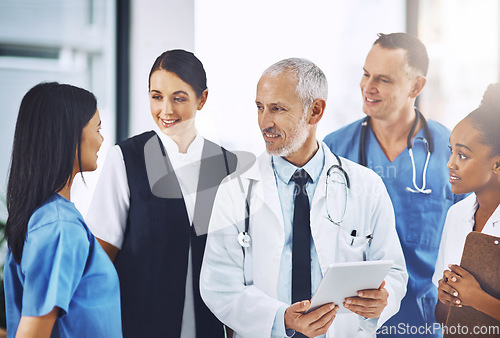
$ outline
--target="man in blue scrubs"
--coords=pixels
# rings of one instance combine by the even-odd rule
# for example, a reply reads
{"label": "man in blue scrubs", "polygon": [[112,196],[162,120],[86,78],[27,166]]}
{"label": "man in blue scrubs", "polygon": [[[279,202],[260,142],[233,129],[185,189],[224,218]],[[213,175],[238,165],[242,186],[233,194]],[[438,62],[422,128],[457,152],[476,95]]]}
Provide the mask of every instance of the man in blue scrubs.
{"label": "man in blue scrubs", "polygon": [[367,56],[360,85],[363,99],[363,111],[368,116],[326,136],[324,141],[334,153],[369,167],[382,177],[392,201],[396,217],[396,226],[405,257],[409,276],[408,289],[398,314],[394,316],[378,331],[379,335],[385,335],[397,337],[416,334],[429,337],[439,337],[441,333],[435,321],[434,310],[437,300],[437,290],[431,280],[434,270],[445,217],[450,206],[464,197],[452,194],[448,178],[448,170],[446,166],[449,156],[449,130],[435,121],[427,121],[414,106],[416,98],[425,86],[429,61],[425,46],[414,36],[404,33],[380,34]]}

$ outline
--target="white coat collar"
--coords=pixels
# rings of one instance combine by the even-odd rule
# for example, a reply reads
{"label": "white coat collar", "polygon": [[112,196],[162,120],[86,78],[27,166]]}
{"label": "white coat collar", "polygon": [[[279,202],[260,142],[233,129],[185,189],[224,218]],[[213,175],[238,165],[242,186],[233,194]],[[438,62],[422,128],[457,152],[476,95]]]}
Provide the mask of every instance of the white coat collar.
{"label": "white coat collar", "polygon": [[[475,223],[475,214],[477,210],[478,206],[478,202],[477,197],[474,193],[469,194],[464,200],[457,204],[456,208],[460,208],[461,218],[466,222],[468,231],[472,231],[474,227]],[[498,232],[498,228],[500,228],[500,204],[487,221],[482,231],[484,233],[494,235]]]}
{"label": "white coat collar", "polygon": [[[500,228],[500,205],[498,205],[494,212],[487,221],[482,231],[484,233],[493,235],[499,232],[493,230]],[[478,207],[478,203],[477,196],[472,192],[466,199],[471,204],[472,208],[463,208],[469,211],[467,215],[464,215],[466,220],[468,220],[473,227],[475,223],[474,217]]]}
{"label": "white coat collar", "polygon": [[500,228],[500,205],[498,205],[496,209],[488,221],[488,223],[492,223],[490,224],[495,228]]}
{"label": "white coat collar", "polygon": [[[274,175],[272,168],[271,157],[267,152],[265,152],[258,156],[256,162],[249,169],[244,172],[240,174],[242,178],[255,180],[260,181],[264,179],[264,177],[268,178],[269,174]],[[319,146],[321,147],[324,153],[325,159],[324,167],[319,177],[324,176],[326,179],[326,173],[325,168],[327,169],[334,164],[339,164],[335,156],[326,145],[326,144],[322,142],[318,142]]]}
{"label": "white coat collar", "polygon": [[[257,159],[256,163],[250,168],[241,174],[241,178],[255,181],[261,183],[253,191],[253,195],[259,198],[272,212],[282,228],[284,228],[283,218],[277,186],[271,161],[271,155],[264,151]],[[339,164],[337,158],[323,142],[318,142],[324,153],[324,162],[323,169],[320,174],[318,184],[313,197],[312,205],[317,207],[321,215],[325,217],[323,209],[318,203],[325,198],[326,176],[327,171],[333,164]],[[314,214],[313,210],[310,211]]]}

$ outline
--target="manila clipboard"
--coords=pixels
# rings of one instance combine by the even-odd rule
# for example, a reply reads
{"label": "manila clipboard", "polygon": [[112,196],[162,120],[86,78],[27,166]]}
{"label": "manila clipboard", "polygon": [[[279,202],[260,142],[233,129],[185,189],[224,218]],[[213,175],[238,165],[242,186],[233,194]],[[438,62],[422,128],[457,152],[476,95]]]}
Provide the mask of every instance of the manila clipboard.
{"label": "manila clipboard", "polygon": [[[500,299],[500,237],[496,237],[477,232],[471,232],[467,236],[462,256],[460,265],[475,277],[484,291],[493,296]],[[460,308],[455,307],[451,307],[447,317],[446,326],[452,328],[467,326],[468,335],[460,335],[460,337],[494,337],[486,335],[473,335],[472,333],[475,326],[500,326],[500,322],[489,316],[469,306],[465,306]],[[452,337],[457,336],[453,334],[451,328],[447,334],[446,330],[442,338]]]}

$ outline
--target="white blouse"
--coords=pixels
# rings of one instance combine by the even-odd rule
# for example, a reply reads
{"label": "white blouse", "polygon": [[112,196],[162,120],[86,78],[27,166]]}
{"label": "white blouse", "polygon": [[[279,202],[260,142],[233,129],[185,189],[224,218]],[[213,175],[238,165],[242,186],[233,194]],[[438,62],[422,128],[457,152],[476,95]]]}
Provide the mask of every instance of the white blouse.
{"label": "white blouse", "polygon": [[[115,145],[109,150],[98,181],[85,221],[94,236],[120,249],[122,248],[130,203],[130,193],[123,154],[119,146]],[[194,214],[204,140],[202,136],[198,133],[193,141],[189,146],[186,153],[180,153],[176,143],[157,128],[155,128],[155,132],[159,136],[174,169],[183,195],[190,224],[192,225]],[[192,275],[191,248],[189,248],[188,266],[186,282],[185,300],[181,333],[181,338],[190,338],[196,336],[194,323],[195,319],[194,307]]]}

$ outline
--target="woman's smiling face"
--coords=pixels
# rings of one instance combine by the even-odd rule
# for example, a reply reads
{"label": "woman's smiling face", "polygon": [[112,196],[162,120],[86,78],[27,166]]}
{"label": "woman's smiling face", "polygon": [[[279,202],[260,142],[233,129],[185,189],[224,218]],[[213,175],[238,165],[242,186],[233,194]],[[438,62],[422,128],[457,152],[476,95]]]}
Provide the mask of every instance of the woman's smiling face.
{"label": "woman's smiling face", "polygon": [[195,129],[195,120],[196,112],[202,108],[206,100],[208,92],[205,90],[200,98],[198,97],[191,86],[179,78],[175,73],[162,70],[157,70],[152,73],[150,80],[150,89],[149,93],[151,114],[155,122],[163,133],[170,137],[183,135],[193,133]]}

